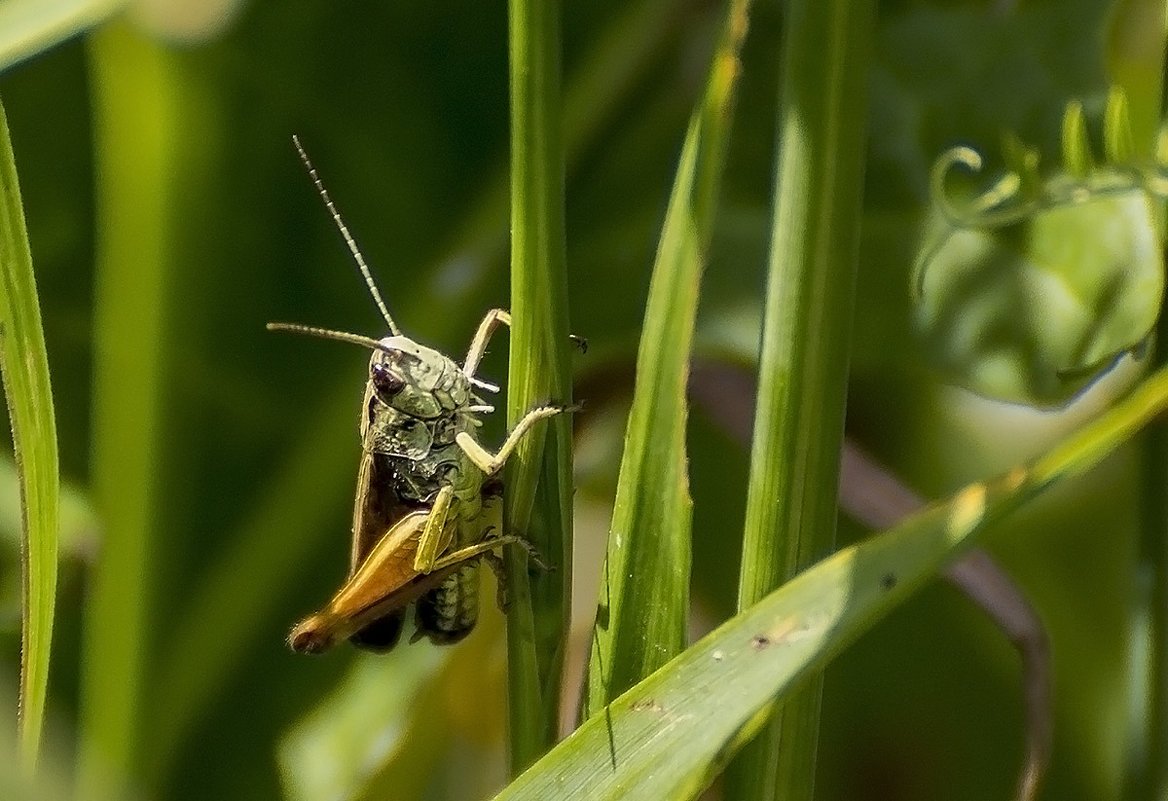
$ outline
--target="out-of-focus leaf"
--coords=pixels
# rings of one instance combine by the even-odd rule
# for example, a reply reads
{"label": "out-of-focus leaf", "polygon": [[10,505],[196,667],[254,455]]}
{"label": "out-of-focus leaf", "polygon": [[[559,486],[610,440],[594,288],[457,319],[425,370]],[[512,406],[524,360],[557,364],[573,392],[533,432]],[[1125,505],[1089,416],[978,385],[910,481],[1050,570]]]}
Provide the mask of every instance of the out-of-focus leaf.
{"label": "out-of-focus leaf", "polygon": [[496,801],[527,799],[689,799],[702,792],[722,765],[767,719],[761,713],[772,700],[830,659],[980,537],[995,522],[1012,513],[1063,478],[1084,473],[1168,407],[1168,370],[1161,370],[1115,407],[1026,468],[1019,467],[992,481],[973,484],[892,529],[841,551],[806,571],[726,623],[616,699],[499,794]]}
{"label": "out-of-focus leaf", "polygon": [[143,701],[152,636],[150,617],[157,591],[156,578],[165,555],[152,550],[152,545],[163,540],[163,511],[171,499],[165,492],[163,464],[172,420],[164,398],[175,365],[167,323],[174,311],[167,298],[177,274],[181,218],[174,198],[194,188],[190,180],[216,143],[206,133],[210,122],[179,65],[179,57],[149,41],[123,23],[107,26],[90,40],[96,149],[98,241],[94,298],[94,342],[91,476],[94,502],[103,520],[103,550],[88,579],[81,680],[78,784],[98,795],[124,796],[137,777],[143,748],[157,733],[143,728]]}
{"label": "out-of-focus leaf", "polygon": [[1037,210],[1022,222],[999,228],[956,227],[937,212],[919,257],[922,272],[917,318],[935,360],[951,379],[987,397],[1038,406],[1057,406],[1067,402],[1106,372],[1122,354],[1141,348],[1157,318],[1163,293],[1163,262],[1154,222],[1152,201],[1141,188],[1118,194],[1099,194],[1081,202]]}
{"label": "out-of-focus leaf", "polygon": [[1081,102],[1076,100],[1067,104],[1064,114],[1062,138],[1064,167],[1077,180],[1084,180],[1094,168],[1094,160]]}
{"label": "out-of-focus leaf", "polygon": [[8,0],[0,4],[0,71],[33,56],[98,24],[127,5],[130,0]]}
{"label": "out-of-focus leaf", "polygon": [[[23,583],[20,574],[19,560],[22,536],[20,481],[16,467],[12,460],[0,457],[0,632],[17,631],[21,620],[21,596]],[[95,515],[86,495],[74,487],[66,484],[61,486],[59,517],[59,559],[62,563],[73,560],[87,562],[97,550],[98,530]]]}
{"label": "out-of-focus leaf", "polygon": [[[97,546],[98,521],[87,494],[75,486],[67,483],[60,486],[60,505],[59,512],[60,526],[59,547],[61,559],[88,559]],[[19,544],[21,528],[21,514],[19,480],[16,465],[9,458],[0,458],[0,541],[10,541],[14,551]]]}
{"label": "out-of-focus leaf", "polygon": [[[391,656],[359,656],[341,684],[283,737],[278,755],[286,797],[295,801],[337,801],[344,799],[420,798],[439,783],[446,786],[450,797],[477,797],[483,795],[483,770],[468,770],[464,776],[436,776],[450,771],[452,765],[474,765],[476,743],[500,743],[503,726],[503,680],[502,615],[486,607],[480,623],[470,638],[455,648],[436,648],[429,645],[401,646]],[[493,604],[492,587],[488,587],[482,601]]]}
{"label": "out-of-focus leaf", "polygon": [[33,769],[39,752],[46,698],[56,592],[59,513],[59,481],[56,431],[46,349],[19,187],[6,116],[0,106],[0,310],[0,363],[20,481],[23,540],[22,544],[23,612],[20,703],[19,707],[21,755],[26,768]]}
{"label": "out-of-focus leaf", "polygon": [[[292,801],[326,801],[356,798],[373,775],[394,756],[408,738],[417,736],[420,700],[447,660],[448,653],[428,646],[399,647],[392,656],[359,656],[341,683],[283,738],[278,753],[286,798]],[[421,728],[436,728],[437,720],[432,717]],[[403,797],[415,797],[402,787]]]}

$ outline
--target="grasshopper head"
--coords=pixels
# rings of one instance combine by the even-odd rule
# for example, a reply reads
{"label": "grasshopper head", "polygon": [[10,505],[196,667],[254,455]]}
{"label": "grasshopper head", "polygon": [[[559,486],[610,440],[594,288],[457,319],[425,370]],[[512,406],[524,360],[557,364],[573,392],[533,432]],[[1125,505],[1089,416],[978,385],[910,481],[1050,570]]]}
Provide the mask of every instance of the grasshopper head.
{"label": "grasshopper head", "polygon": [[437,416],[444,411],[442,402],[435,395],[434,390],[445,376],[458,373],[458,367],[447,357],[404,336],[394,336],[381,339],[371,358],[369,379],[382,403],[413,416],[425,418]]}

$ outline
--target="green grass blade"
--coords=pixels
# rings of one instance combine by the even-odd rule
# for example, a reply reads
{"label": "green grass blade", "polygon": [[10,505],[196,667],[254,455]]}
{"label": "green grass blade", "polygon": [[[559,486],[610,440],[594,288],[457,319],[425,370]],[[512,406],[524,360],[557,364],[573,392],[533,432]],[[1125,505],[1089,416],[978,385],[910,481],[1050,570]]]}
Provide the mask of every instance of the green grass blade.
{"label": "green grass blade", "polygon": [[143,744],[142,697],[146,683],[151,579],[155,568],[150,551],[165,499],[158,495],[166,424],[163,403],[166,379],[166,290],[173,269],[175,183],[181,174],[178,162],[191,163],[197,153],[179,152],[180,86],[174,63],[161,48],[144,40],[124,24],[107,26],[91,40],[95,110],[98,231],[95,300],[93,437],[91,471],[95,504],[103,523],[102,551],[91,577],[87,598],[81,682],[79,785],[97,796],[124,797],[126,784],[139,771]]}
{"label": "green grass blade", "polygon": [[[558,0],[511,0],[509,7],[511,126],[511,303],[512,319],[507,408],[510,428],[528,411],[549,401],[568,404],[571,400],[564,227],[564,155],[561,131],[563,113],[560,86],[560,5]],[[553,569],[530,575],[526,553],[512,547],[506,556],[508,587],[512,600],[508,616],[508,652],[510,764],[515,775],[555,743],[568,619],[571,566],[571,420],[564,414],[528,436],[518,448],[507,472],[504,529],[524,534]]]}
{"label": "green grass blade", "polygon": [[[842,442],[860,223],[867,103],[867,49],[873,35],[874,7],[868,0],[795,0],[785,19],[772,237],[738,601],[739,610],[749,606],[834,548],[840,447]],[[733,799],[811,799],[814,783],[821,685],[817,676],[798,695],[788,698],[759,737],[727,771],[727,797]]]}
{"label": "green grass blade", "polygon": [[7,0],[0,4],[0,70],[6,69],[17,63],[40,53],[95,26],[128,5],[128,0]]}
{"label": "green grass blade", "polygon": [[[1133,602],[1128,639],[1140,667],[1134,676],[1130,712],[1121,797],[1130,801],[1161,801],[1168,796],[1168,504],[1163,488],[1168,485],[1168,423],[1161,421],[1151,427],[1143,441],[1143,486],[1140,528],[1133,578]],[[1105,54],[1112,84],[1122,89],[1128,101],[1130,132],[1140,159],[1155,152],[1164,112],[1163,93],[1166,42],[1161,33],[1168,19],[1168,2],[1118,2],[1109,17]],[[1154,340],[1158,343],[1151,356],[1152,365],[1168,365],[1168,317],[1162,304]],[[1158,228],[1163,238],[1165,211],[1162,201],[1154,207]]]}
{"label": "green grass blade", "polygon": [[35,768],[39,752],[47,691],[57,578],[59,491],[57,440],[47,356],[18,181],[6,116],[0,106],[0,279],[4,283],[0,298],[0,364],[20,479],[22,519],[22,601],[23,613],[19,715],[21,759],[29,773]]}
{"label": "green grass blade", "polygon": [[764,715],[774,698],[795,687],[910,595],[999,521],[1057,482],[1085,472],[1168,406],[1168,369],[1155,374],[1126,399],[1031,465],[985,483],[973,484],[883,534],[844,549],[806,571],[726,623],[615,700],[604,714],[597,714],[498,795],[495,801],[686,799],[695,797],[744,742],[765,724]]}
{"label": "green grass blade", "polygon": [[729,6],[704,96],[690,121],[656,257],[637,363],[637,379],[630,413],[606,557],[586,689],[585,715],[594,714],[635,682],[662,665],[684,647],[688,606],[691,512],[686,462],[685,437],[687,417],[686,386],[700,279],[710,241],[740,65],[738,57],[748,24],[749,0],[734,0]]}

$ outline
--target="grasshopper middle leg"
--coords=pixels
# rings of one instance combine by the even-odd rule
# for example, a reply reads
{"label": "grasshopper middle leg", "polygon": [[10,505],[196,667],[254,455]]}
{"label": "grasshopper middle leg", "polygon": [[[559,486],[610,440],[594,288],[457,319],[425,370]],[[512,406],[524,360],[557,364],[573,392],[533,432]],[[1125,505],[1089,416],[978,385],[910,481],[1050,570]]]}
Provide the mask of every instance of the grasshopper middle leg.
{"label": "grasshopper middle leg", "polygon": [[568,411],[574,411],[576,407],[549,405],[533,409],[524,416],[510,433],[498,451],[492,454],[478,442],[467,432],[460,432],[456,437],[456,442],[470,460],[488,476],[492,476],[500,470],[523,438],[537,422]]}

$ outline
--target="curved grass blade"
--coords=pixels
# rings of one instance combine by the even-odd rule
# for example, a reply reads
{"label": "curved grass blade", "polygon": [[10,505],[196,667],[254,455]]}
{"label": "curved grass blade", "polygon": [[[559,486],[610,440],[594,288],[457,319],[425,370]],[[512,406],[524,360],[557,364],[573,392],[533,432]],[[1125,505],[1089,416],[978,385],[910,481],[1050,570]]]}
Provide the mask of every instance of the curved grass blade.
{"label": "curved grass blade", "polygon": [[602,715],[595,715],[496,797],[496,801],[647,799],[689,799],[699,794],[746,740],[764,725],[769,704],[818,669],[975,542],[997,521],[1012,513],[1059,481],[1085,472],[1168,406],[1168,369],[1149,378],[1126,399],[1027,468],[1017,468],[994,480],[973,484],[883,534],[843,550],[805,571],[726,623],[615,700]]}
{"label": "curved grass blade", "polygon": [[0,4],[0,71],[9,68],[95,26],[128,5],[128,0],[8,0]]}
{"label": "curved grass blade", "polygon": [[0,298],[0,364],[13,434],[14,449],[21,481],[23,605],[20,714],[20,744],[23,764],[31,772],[38,757],[46,696],[57,576],[59,485],[56,433],[46,351],[22,207],[6,117],[0,106],[0,277],[4,286]]}
{"label": "curved grass blade", "polygon": [[35,768],[39,751],[47,689],[57,576],[59,481],[56,432],[46,350],[20,194],[6,116],[0,106],[0,353],[0,365],[13,436],[14,451],[20,476],[22,523],[22,601],[23,613],[19,715],[21,759],[29,773]]}
{"label": "curved grass blade", "polygon": [[585,715],[593,715],[637,681],[659,667],[684,648],[687,617],[692,506],[688,488],[685,441],[687,417],[686,388],[700,278],[710,241],[740,65],[738,58],[748,25],[749,0],[734,0],[730,3],[704,97],[690,120],[653,270],[643,332],[638,354],[637,373],[608,544],[584,702]]}

